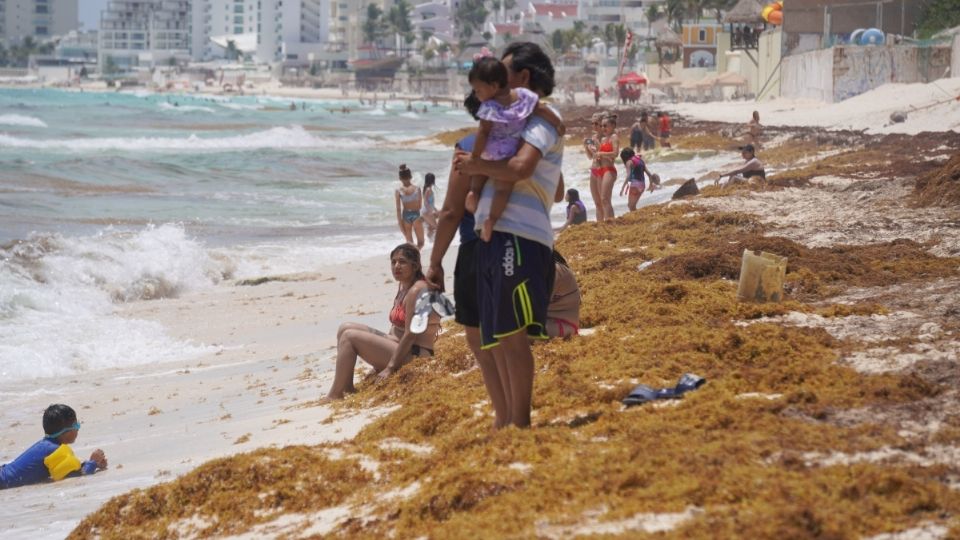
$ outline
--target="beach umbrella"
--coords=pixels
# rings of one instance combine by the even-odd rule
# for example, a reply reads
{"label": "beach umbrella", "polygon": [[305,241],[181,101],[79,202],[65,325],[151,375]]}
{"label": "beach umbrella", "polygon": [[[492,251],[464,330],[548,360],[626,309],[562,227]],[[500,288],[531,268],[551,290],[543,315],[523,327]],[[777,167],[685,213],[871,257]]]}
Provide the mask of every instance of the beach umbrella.
{"label": "beach umbrella", "polygon": [[646,77],[635,72],[631,72],[624,75],[617,80],[618,84],[622,85],[627,84],[647,84],[647,79]]}

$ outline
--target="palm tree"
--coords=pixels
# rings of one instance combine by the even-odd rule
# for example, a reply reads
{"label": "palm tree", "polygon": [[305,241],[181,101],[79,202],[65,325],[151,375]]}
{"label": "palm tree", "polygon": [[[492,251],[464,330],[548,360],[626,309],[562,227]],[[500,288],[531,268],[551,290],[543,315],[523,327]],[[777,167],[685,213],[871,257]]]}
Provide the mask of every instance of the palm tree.
{"label": "palm tree", "polygon": [[475,31],[479,31],[482,27],[489,13],[484,5],[484,0],[461,0],[459,6],[456,10],[454,15],[455,21],[459,29],[458,33],[462,40],[469,40]]}
{"label": "palm tree", "polygon": [[366,18],[362,26],[362,30],[365,42],[371,44],[378,44],[379,40],[383,33],[383,28],[384,24],[381,18],[383,14],[382,10],[376,4],[370,3],[367,8]]}
{"label": "palm tree", "polygon": [[652,23],[660,19],[662,15],[659,6],[654,4],[648,7],[645,14],[648,24],[648,38],[652,37]]}

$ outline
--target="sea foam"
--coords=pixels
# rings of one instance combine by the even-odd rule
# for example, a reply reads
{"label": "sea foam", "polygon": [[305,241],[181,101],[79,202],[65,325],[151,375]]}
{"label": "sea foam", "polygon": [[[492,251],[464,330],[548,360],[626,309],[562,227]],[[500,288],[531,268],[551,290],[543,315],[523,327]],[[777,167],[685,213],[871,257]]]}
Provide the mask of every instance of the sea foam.
{"label": "sea foam", "polygon": [[322,149],[363,147],[364,143],[375,144],[374,140],[365,141],[347,138],[335,138],[314,136],[300,126],[278,127],[252,133],[227,137],[200,137],[193,135],[186,137],[120,137],[77,139],[49,139],[45,140],[17,137],[4,133],[0,133],[0,146],[29,149],[82,151],[83,152],[107,150],[135,151],[223,151],[265,149]]}
{"label": "sea foam", "polygon": [[0,252],[0,376],[10,379],[73,375],[96,369],[188,358],[208,350],[203,346],[180,342],[169,337],[158,323],[129,319],[115,314],[116,303],[176,296],[187,290],[210,286],[220,281],[229,270],[209,255],[199,243],[187,237],[181,226],[164,225],[135,232],[119,232],[108,229],[94,236],[68,238],[55,234],[34,235]]}
{"label": "sea foam", "polygon": [[0,125],[22,126],[31,127],[39,127],[44,128],[48,127],[46,123],[37,118],[29,116],[14,114],[5,114],[0,116]]}

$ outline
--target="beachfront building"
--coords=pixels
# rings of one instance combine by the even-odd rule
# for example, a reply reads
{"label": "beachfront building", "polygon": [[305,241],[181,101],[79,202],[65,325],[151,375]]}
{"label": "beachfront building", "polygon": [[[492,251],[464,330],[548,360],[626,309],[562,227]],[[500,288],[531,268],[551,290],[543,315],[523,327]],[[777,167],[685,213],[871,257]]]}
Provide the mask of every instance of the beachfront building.
{"label": "beachfront building", "polygon": [[0,0],[0,42],[7,46],[19,45],[28,37],[38,42],[47,41],[56,36],[60,36],[79,29],[78,0]]}
{"label": "beachfront building", "polygon": [[456,41],[454,34],[454,24],[451,7],[448,0],[433,0],[433,1],[415,5],[411,14],[411,21],[418,37],[427,33],[446,43],[452,43]]}
{"label": "beachfront building", "polygon": [[101,72],[106,73],[141,66],[149,67],[188,60],[190,50],[189,16],[190,2],[186,0],[111,0],[101,15],[99,38],[98,62]]}
{"label": "beachfront building", "polygon": [[312,57],[322,55],[326,48],[330,33],[331,13],[331,0],[297,0],[284,2],[280,0],[194,0],[191,9],[191,58],[200,61],[231,56],[241,56],[265,63],[290,60],[305,61]]}
{"label": "beachfront building", "polygon": [[722,29],[722,25],[715,23],[701,22],[697,23],[684,23],[681,32],[681,39],[683,50],[683,67],[687,68],[694,67],[708,68],[716,66],[717,60],[717,52],[718,36]]}

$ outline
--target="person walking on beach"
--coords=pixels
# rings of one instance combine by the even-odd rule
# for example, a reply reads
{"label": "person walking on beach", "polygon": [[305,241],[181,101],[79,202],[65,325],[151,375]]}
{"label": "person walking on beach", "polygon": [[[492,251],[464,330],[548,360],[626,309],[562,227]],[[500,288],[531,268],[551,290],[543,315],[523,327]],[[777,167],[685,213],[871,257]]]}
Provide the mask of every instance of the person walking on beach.
{"label": "person walking on beach", "polygon": [[410,243],[398,245],[390,254],[391,271],[398,284],[398,290],[389,314],[390,329],[388,333],[384,333],[369,326],[353,322],[344,323],[338,328],[336,366],[334,380],[326,397],[327,401],[341,399],[348,393],[356,392],[353,380],[355,366],[358,357],[373,366],[379,378],[386,378],[417,357],[433,356],[433,345],[439,330],[439,316],[431,310],[427,320],[426,329],[418,333],[414,331],[413,324],[418,297],[428,288],[422,270],[420,251]]}
{"label": "person walking on beach", "polygon": [[593,93],[595,102],[595,106],[599,106],[599,102],[601,94],[600,90],[598,85],[595,85],[593,89]]}
{"label": "person walking on beach", "polygon": [[[553,239],[549,211],[561,180],[563,142],[556,129],[543,118],[533,116],[520,135],[524,142],[514,157],[500,161],[475,160],[468,152],[457,152],[454,162],[456,168],[469,175],[484,175],[515,184],[505,211],[496,224],[490,242],[480,242],[477,248],[478,296],[479,302],[481,353],[492,353],[494,379],[487,386],[492,402],[505,401],[505,416],[498,418],[497,427],[508,425],[527,428],[530,424],[534,371],[534,359],[529,339],[547,339],[546,320],[554,276]],[[554,87],[554,70],[549,57],[533,42],[515,42],[506,47],[502,60],[509,72],[508,83],[511,88],[524,87],[536,92],[541,98],[551,94]],[[475,220],[482,223],[488,216],[494,188],[488,184],[483,190]],[[482,354],[482,362],[490,363],[491,358]]]}
{"label": "person walking on beach", "polygon": [[[642,150],[653,150],[656,145],[656,139],[653,134],[651,127],[648,113],[644,111],[641,114],[639,122],[641,130]],[[636,153],[640,153],[640,149],[635,149]]]}
{"label": "person walking on beach", "polygon": [[628,195],[628,207],[629,211],[635,211],[640,197],[645,190],[644,174],[650,180],[652,192],[653,188],[653,177],[648,169],[640,154],[635,154],[631,148],[625,148],[621,151],[620,156],[626,169],[626,175],[620,191],[620,196]]}
{"label": "person walking on beach", "polygon": [[658,134],[661,147],[666,148],[670,148],[671,146],[670,142],[671,124],[669,115],[665,111],[660,111],[657,116],[659,121]]}
{"label": "person walking on beach", "polygon": [[637,118],[631,126],[630,135],[630,146],[636,153],[640,153],[642,149],[643,137],[643,132],[640,120]]}
{"label": "person walking on beach", "polygon": [[412,183],[412,173],[404,163],[399,166],[399,179],[402,185],[395,192],[396,209],[398,225],[404,237],[408,243],[413,243],[413,234],[416,234],[418,250],[424,246],[423,222],[421,216],[421,211],[423,200],[420,188]]}
{"label": "person walking on beach", "polygon": [[756,148],[760,149],[760,138],[764,129],[760,123],[760,116],[758,111],[753,111],[751,119],[748,123],[735,130],[733,136],[736,137],[743,133],[744,137],[743,142],[746,144],[752,145]]}
{"label": "person walking on beach", "polygon": [[612,203],[612,193],[617,175],[615,160],[619,153],[619,140],[616,131],[617,114],[607,113],[601,122],[602,134],[601,142],[595,155],[599,161],[598,171],[600,178],[599,189],[600,201],[599,209],[603,212],[598,214],[597,221],[608,221],[614,219],[614,211]]}
{"label": "person walking on beach", "polygon": [[427,236],[433,240],[436,230],[438,209],[435,206],[435,175],[432,173],[427,173],[424,177],[424,184],[422,192],[423,196],[423,208],[422,217],[427,226]]}

